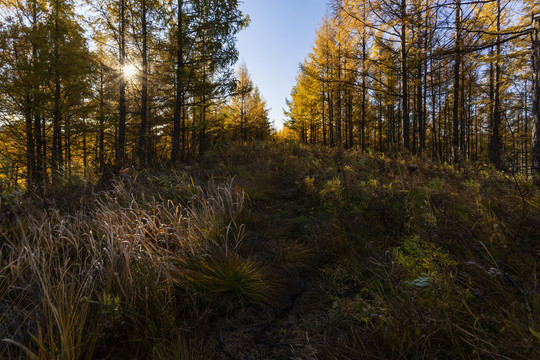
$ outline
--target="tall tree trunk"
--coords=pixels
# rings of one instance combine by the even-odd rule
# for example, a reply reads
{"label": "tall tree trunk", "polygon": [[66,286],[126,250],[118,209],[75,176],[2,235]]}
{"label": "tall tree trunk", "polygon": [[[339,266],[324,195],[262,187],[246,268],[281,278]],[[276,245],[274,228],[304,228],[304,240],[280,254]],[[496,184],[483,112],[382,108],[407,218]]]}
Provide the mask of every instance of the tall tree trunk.
{"label": "tall tree trunk", "polygon": [[32,100],[30,94],[26,95],[25,114],[25,123],[26,145],[26,179],[28,188],[33,188],[33,184],[34,180],[33,175],[35,171],[35,147],[33,129],[32,108]]}
{"label": "tall tree trunk", "polygon": [[423,121],[423,86],[422,88],[423,76],[422,61],[419,60],[416,77],[417,77],[416,90],[415,88],[416,96],[416,114],[415,118],[416,126],[414,126],[413,145],[413,153],[422,153],[421,138],[422,129]]}
{"label": "tall tree trunk", "polygon": [[105,111],[104,92],[103,66],[101,63],[100,70],[100,83],[99,96],[100,100],[99,109],[99,137],[98,141],[99,145],[99,170],[103,172],[105,163],[104,144]]}
{"label": "tall tree trunk", "polygon": [[453,90],[453,115],[452,148],[453,162],[457,164],[460,160],[459,149],[459,128],[460,122],[459,109],[460,80],[461,50],[461,0],[457,0],[456,4],[455,17],[456,34],[455,41],[454,79]]}
{"label": "tall tree trunk", "polygon": [[533,139],[533,170],[536,175],[540,175],[540,15],[536,15],[533,21],[533,31],[532,35],[533,51],[533,88],[534,92],[533,105],[533,122],[534,126]]}
{"label": "tall tree trunk", "polygon": [[[495,65],[495,74],[494,95],[493,116],[492,121],[491,138],[489,142],[489,156],[490,160],[495,167],[500,170],[502,169],[501,154],[502,150],[501,127],[500,93],[500,79],[501,73],[500,62],[501,50],[500,37],[498,34],[497,39]],[[500,32],[500,21],[501,11],[500,0],[497,0],[497,32]]]}
{"label": "tall tree trunk", "polygon": [[327,145],[326,123],[325,114],[325,98],[326,98],[324,86],[323,84],[322,89],[322,109],[321,107],[322,115],[322,123],[323,141],[323,145]]}
{"label": "tall tree trunk", "polygon": [[402,82],[401,86],[402,96],[402,133],[403,145],[405,149],[410,149],[410,125],[409,104],[408,81],[408,74],[407,51],[406,43],[407,39],[407,29],[406,25],[408,16],[407,11],[407,0],[401,0],[401,45],[401,78]]}
{"label": "tall tree trunk", "polygon": [[72,175],[72,171],[71,142],[72,138],[71,129],[71,117],[67,115],[66,119],[65,128],[65,138],[64,136],[65,144],[65,167],[67,170],[67,174],[69,181],[71,181]]}
{"label": "tall tree trunk", "polygon": [[431,84],[431,91],[432,119],[432,157],[437,160],[440,160],[438,148],[439,148],[439,141],[438,137],[439,131],[439,127],[437,123],[437,118],[436,111],[437,105],[437,100],[435,88],[435,76],[433,58],[430,64],[431,78],[430,76]]}
{"label": "tall tree trunk", "polygon": [[171,160],[175,161],[179,159],[180,145],[180,132],[182,132],[182,156],[184,156],[185,146],[185,117],[183,116],[184,110],[184,57],[183,50],[184,46],[183,37],[184,33],[183,22],[183,0],[178,0],[177,19],[177,48],[176,81],[176,91],[175,108],[173,124],[173,130],[171,156]]}
{"label": "tall tree trunk", "polygon": [[334,147],[335,145],[334,130],[334,121],[333,100],[330,94],[331,94],[331,88],[328,95],[328,99],[329,111],[328,110],[329,118],[329,135],[330,147]]}
{"label": "tall tree trunk", "polygon": [[[244,90],[242,88],[241,98],[240,119],[240,137],[242,141],[246,141],[246,133],[245,126],[246,128],[245,119],[245,100],[246,94]],[[302,138],[304,136],[302,131]],[[306,140],[303,138],[304,142]]]}
{"label": "tall tree trunk", "polygon": [[45,165],[43,153],[43,149],[42,132],[41,134],[42,126],[42,120],[41,116],[37,110],[37,103],[39,100],[34,97],[35,101],[33,105],[34,109],[34,132],[36,152],[36,161],[34,178],[38,191],[42,190],[44,183],[44,165]]}
{"label": "tall tree trunk", "polygon": [[[367,87],[366,76],[367,70],[365,64],[367,54],[366,43],[366,38],[365,27],[363,31],[362,48],[362,89],[361,112],[361,134],[360,138],[361,150],[364,151],[366,150],[365,130],[366,126],[366,97]],[[364,10],[365,12],[365,5]]]}
{"label": "tall tree trunk", "polygon": [[337,129],[336,133],[338,145],[338,147],[342,147],[342,83],[341,74],[342,70],[341,63],[341,45],[339,45],[338,56],[337,55],[338,61],[338,81],[337,86],[338,86],[336,94],[337,98],[337,102],[336,109],[337,110],[336,117],[336,125]]}
{"label": "tall tree trunk", "polygon": [[86,182],[87,176],[87,135],[86,120],[83,116],[82,120],[83,132],[82,130],[83,140],[83,163],[84,179]]}
{"label": "tall tree trunk", "polygon": [[56,1],[55,12],[54,45],[53,54],[54,52],[54,93],[53,124],[53,131],[52,148],[51,161],[52,181],[53,185],[57,184],[62,171],[62,155],[61,132],[61,112],[60,108],[61,92],[59,54],[59,14],[60,10]]}
{"label": "tall tree trunk", "polygon": [[[41,117],[39,113],[39,102],[38,89],[39,85],[35,78],[32,83],[33,96],[32,97],[32,103],[30,107],[32,110],[31,115],[33,118],[34,126],[33,124],[35,147],[35,161],[32,175],[35,189],[40,195],[42,191],[44,183],[44,163],[43,150]],[[32,65],[34,77],[36,77],[38,72],[37,63],[38,52],[37,45],[33,40],[32,43]],[[37,32],[37,4],[34,0],[32,15],[33,15],[32,24],[32,31],[35,36]]]}
{"label": "tall tree trunk", "polygon": [[460,75],[461,77],[460,84],[460,115],[461,113],[460,120],[460,159],[466,159],[466,132],[467,128],[466,125],[467,119],[466,102],[465,91],[466,93],[465,70],[465,61],[462,57],[462,70]]}
{"label": "tall tree trunk", "polygon": [[120,70],[119,93],[119,115],[118,134],[118,138],[116,162],[116,166],[120,168],[124,165],[125,159],[126,129],[126,81],[124,71],[126,54],[125,47],[125,0],[121,0],[120,19],[120,49],[119,56]]}
{"label": "tall tree trunk", "polygon": [[142,66],[141,89],[141,118],[139,140],[139,160],[141,163],[147,161],[147,125],[148,103],[148,66],[147,43],[147,37],[148,33],[147,26],[147,0],[141,0],[142,12]]}
{"label": "tall tree trunk", "polygon": [[[528,90],[528,82],[526,78],[525,83],[525,90],[523,93],[524,123],[524,137],[523,135],[524,143],[523,145],[524,149],[524,164],[525,174],[528,178],[529,174],[529,130],[528,123],[529,125],[528,112],[527,102],[528,98],[527,96]],[[540,48],[540,44],[537,44],[538,48]]]}
{"label": "tall tree trunk", "polygon": [[349,90],[349,92],[347,95],[347,112],[348,134],[348,144],[349,148],[350,148],[354,147],[353,128],[353,99],[352,95]]}

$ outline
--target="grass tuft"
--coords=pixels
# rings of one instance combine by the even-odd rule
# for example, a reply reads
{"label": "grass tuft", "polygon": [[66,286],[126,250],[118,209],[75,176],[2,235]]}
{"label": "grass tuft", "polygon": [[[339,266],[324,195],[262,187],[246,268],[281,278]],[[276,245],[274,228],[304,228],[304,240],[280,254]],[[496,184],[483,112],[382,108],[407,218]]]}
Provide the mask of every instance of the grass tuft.
{"label": "grass tuft", "polygon": [[282,281],[266,267],[251,259],[245,259],[236,254],[225,253],[207,257],[199,262],[192,273],[190,279],[194,287],[198,289],[203,298],[228,309],[249,304],[276,306],[282,301],[285,289]]}

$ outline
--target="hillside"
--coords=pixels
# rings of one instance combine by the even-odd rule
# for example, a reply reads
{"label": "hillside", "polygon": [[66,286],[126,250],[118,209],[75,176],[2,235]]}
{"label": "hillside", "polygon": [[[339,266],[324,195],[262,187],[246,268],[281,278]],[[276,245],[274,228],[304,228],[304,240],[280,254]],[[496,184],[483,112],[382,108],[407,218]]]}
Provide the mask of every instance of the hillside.
{"label": "hillside", "polygon": [[413,158],[403,158],[279,142],[259,142],[210,151],[189,164],[142,170],[132,168],[95,185],[72,185],[53,189],[41,200],[17,193],[4,193],[0,205],[0,358],[11,359],[511,359],[535,359],[540,357],[540,285],[538,278],[540,223],[540,190],[529,181],[477,165],[464,164],[460,168]]}

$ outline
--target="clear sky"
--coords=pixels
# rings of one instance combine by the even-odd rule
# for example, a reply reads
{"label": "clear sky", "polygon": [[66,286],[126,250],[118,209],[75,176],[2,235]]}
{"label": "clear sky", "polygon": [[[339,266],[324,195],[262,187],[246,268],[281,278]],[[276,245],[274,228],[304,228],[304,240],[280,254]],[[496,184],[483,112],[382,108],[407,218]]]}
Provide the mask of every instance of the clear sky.
{"label": "clear sky", "polygon": [[270,120],[274,122],[275,128],[281,128],[284,119],[283,110],[286,106],[285,98],[290,98],[290,92],[295,83],[295,79],[300,64],[311,50],[315,39],[315,32],[327,11],[328,0],[243,0],[241,7],[242,11],[250,16],[251,20],[250,26],[238,34],[239,63],[245,62],[254,84],[258,86],[270,109]]}

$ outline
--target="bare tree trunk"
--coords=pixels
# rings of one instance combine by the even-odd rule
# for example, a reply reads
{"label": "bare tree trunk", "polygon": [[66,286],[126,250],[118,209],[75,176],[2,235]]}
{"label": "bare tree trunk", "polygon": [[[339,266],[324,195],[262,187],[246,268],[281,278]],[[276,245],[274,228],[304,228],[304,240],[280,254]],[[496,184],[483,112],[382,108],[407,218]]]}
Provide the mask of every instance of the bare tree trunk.
{"label": "bare tree trunk", "polygon": [[460,122],[459,117],[459,101],[460,79],[461,51],[461,0],[457,0],[456,4],[455,17],[456,34],[455,45],[454,75],[453,96],[453,129],[452,148],[453,162],[458,163],[460,159],[459,152],[459,126]]}
{"label": "bare tree trunk", "polygon": [[176,100],[173,124],[173,130],[171,156],[172,161],[178,160],[180,149],[180,132],[182,132],[182,156],[184,156],[185,142],[185,118],[183,114],[185,110],[184,107],[184,58],[183,49],[184,45],[183,40],[183,35],[184,31],[183,26],[183,0],[178,0],[177,19],[177,57],[176,80]]}
{"label": "bare tree trunk", "polygon": [[32,107],[30,95],[27,95],[25,107],[25,122],[26,144],[26,165],[27,171],[26,175],[27,187],[29,188],[33,187],[33,175],[35,171],[35,148],[33,132],[33,127],[31,105]]}
{"label": "bare tree trunk", "polygon": [[54,98],[53,121],[53,131],[52,148],[51,161],[52,181],[53,185],[57,184],[62,171],[62,156],[61,133],[60,123],[61,121],[61,112],[60,108],[61,94],[61,88],[59,70],[59,26],[58,22],[59,12],[58,6],[56,6],[55,13],[54,51]]}
{"label": "bare tree trunk", "polygon": [[[41,132],[42,128],[41,121],[41,117],[38,111],[38,106],[39,100],[38,95],[38,84],[34,78],[32,85],[32,88],[34,93],[32,97],[32,104],[30,105],[31,113],[30,113],[33,118],[34,125],[33,129],[34,133],[35,149],[35,155],[34,170],[32,174],[35,189],[40,195],[42,191],[44,183],[44,162],[42,136]],[[37,46],[33,41],[32,44],[32,64],[34,76],[37,76],[38,69],[37,64],[38,51]],[[37,4],[34,0],[33,7],[33,27],[32,31],[37,32]]]}
{"label": "bare tree trunk", "polygon": [[[500,135],[501,125],[500,94],[500,78],[501,74],[500,61],[501,51],[500,36],[497,36],[496,54],[495,63],[495,73],[494,96],[494,100],[493,113],[491,138],[489,142],[489,156],[490,160],[498,170],[502,169],[501,156],[502,148],[501,133]],[[501,13],[500,1],[498,0],[497,3],[498,8],[497,13],[497,32],[500,32],[500,11]]]}
{"label": "bare tree trunk", "polygon": [[123,72],[124,70],[126,53],[125,50],[125,0],[121,0],[120,19],[120,47],[119,60],[120,66],[119,95],[119,114],[118,137],[117,151],[116,162],[116,166],[120,168],[124,165],[125,157],[126,131],[126,85],[125,76]]}
{"label": "bare tree trunk", "polygon": [[336,111],[337,109],[336,118],[336,128],[337,126],[336,132],[338,147],[342,148],[342,83],[341,74],[342,70],[341,63],[341,47],[339,44],[338,49],[338,57],[337,55],[339,65],[338,66],[338,81],[337,86],[338,86],[336,94],[337,98]]}
{"label": "bare tree trunk", "polygon": [[334,115],[333,106],[333,100],[330,94],[331,94],[331,88],[328,95],[328,99],[329,111],[328,110],[329,118],[329,137],[330,147],[334,147],[335,146],[334,131],[334,123],[333,119]]}
{"label": "bare tree trunk", "polygon": [[82,120],[83,130],[83,164],[84,178],[85,182],[87,178],[87,164],[88,166],[87,159],[87,135],[86,120],[83,116]]}
{"label": "bare tree trunk", "polygon": [[410,138],[409,134],[410,132],[409,105],[408,82],[408,73],[407,52],[406,45],[407,37],[406,20],[408,16],[407,13],[407,4],[406,0],[402,0],[401,3],[401,52],[401,73],[402,85],[401,83],[402,91],[402,133],[403,145],[405,149],[410,149]]}
{"label": "bare tree trunk", "polygon": [[326,95],[325,94],[324,86],[323,84],[322,91],[322,110],[321,108],[322,114],[322,123],[323,141],[323,145],[327,145],[326,123],[325,114],[325,99]]}
{"label": "bare tree trunk", "polygon": [[366,95],[367,89],[366,78],[366,74],[367,70],[365,64],[367,54],[366,47],[366,38],[365,27],[362,41],[362,89],[361,112],[361,134],[360,138],[361,150],[364,151],[366,150],[365,134],[366,122]]}
{"label": "bare tree trunk", "polygon": [[98,141],[99,145],[99,170],[102,171],[104,170],[104,129],[105,116],[104,101],[104,89],[103,68],[103,64],[101,64],[100,69],[100,87],[99,94],[100,98],[99,119],[99,137]]}
{"label": "bare tree trunk", "polygon": [[533,137],[533,170],[536,175],[540,175],[540,15],[536,15],[533,21],[532,43],[533,47],[533,87],[534,91],[533,106],[533,121],[534,126]]}
{"label": "bare tree trunk", "polygon": [[142,42],[142,67],[141,90],[141,118],[139,140],[139,161],[143,162],[147,161],[147,126],[148,104],[148,66],[147,43],[147,37],[148,33],[147,26],[147,4],[146,0],[142,0]]}

